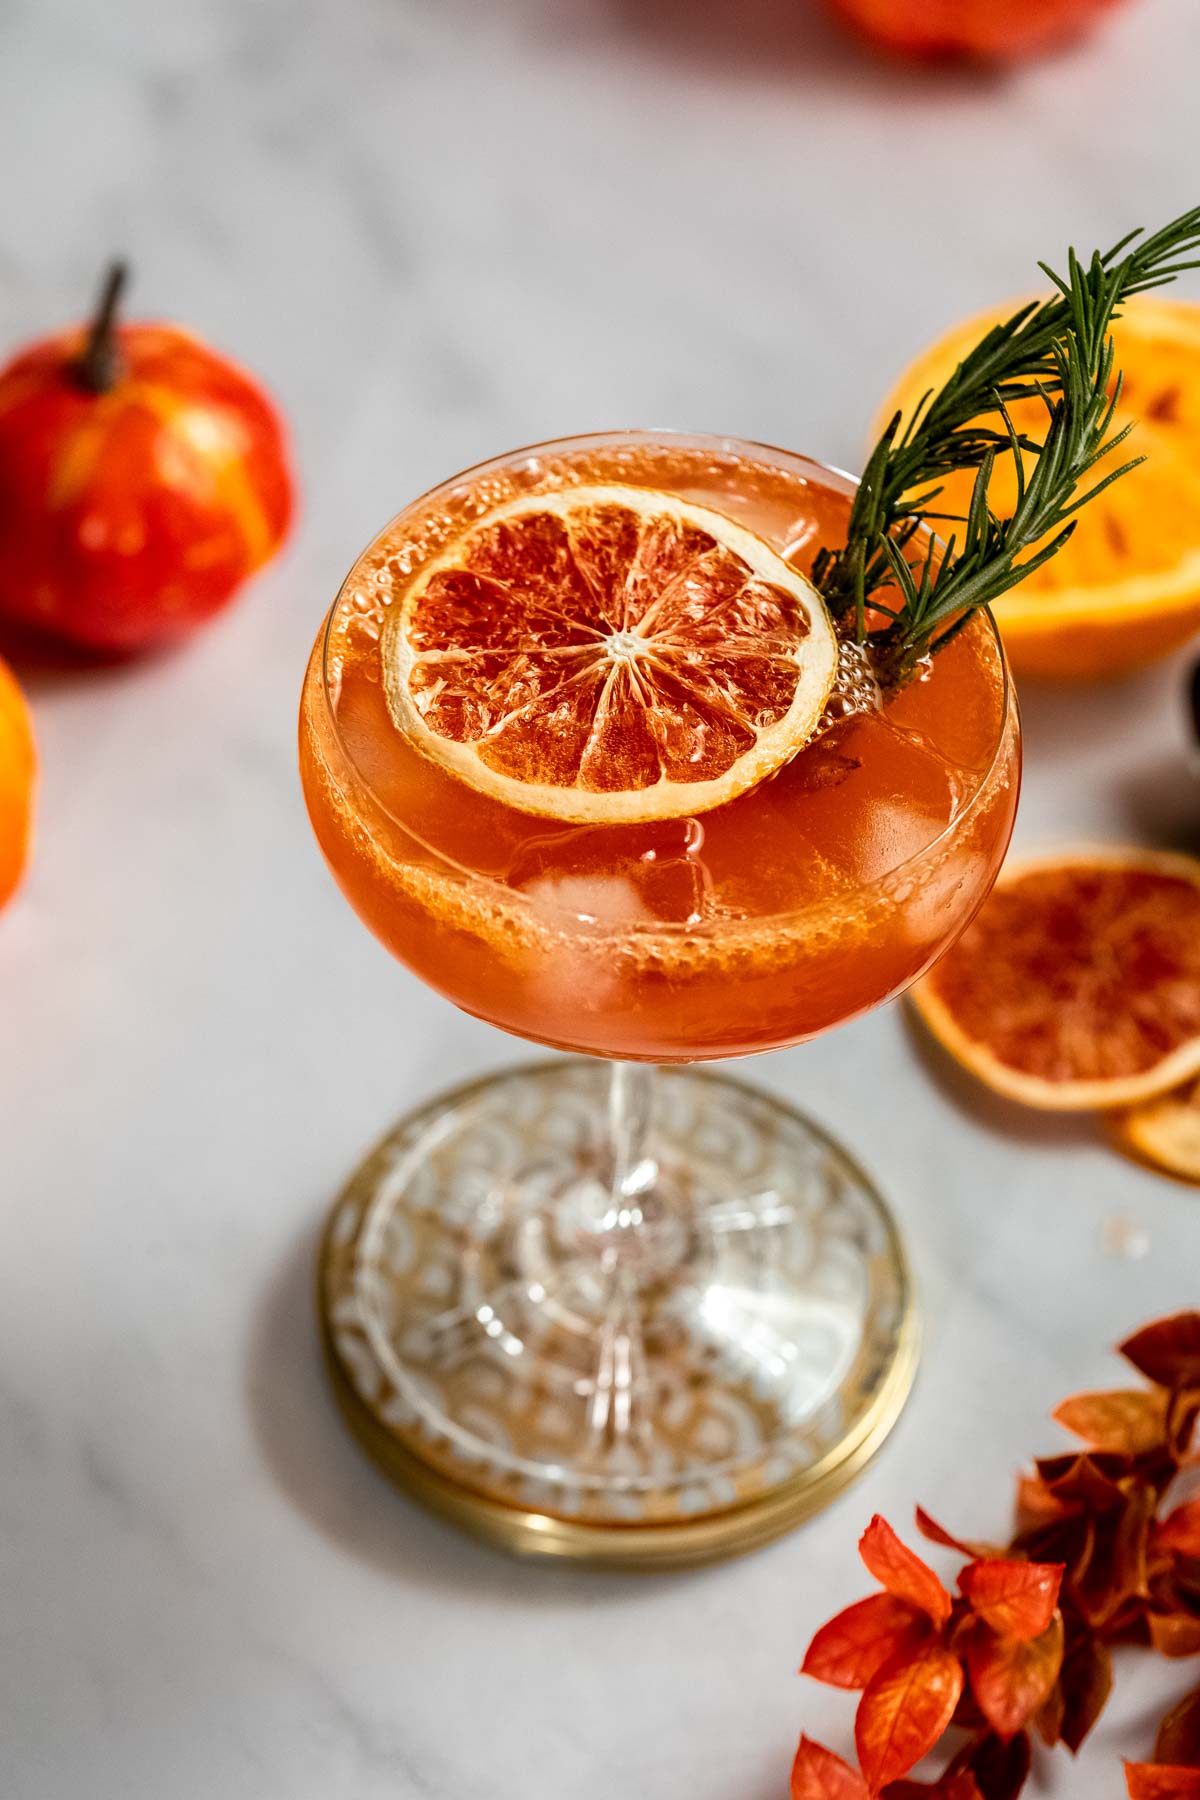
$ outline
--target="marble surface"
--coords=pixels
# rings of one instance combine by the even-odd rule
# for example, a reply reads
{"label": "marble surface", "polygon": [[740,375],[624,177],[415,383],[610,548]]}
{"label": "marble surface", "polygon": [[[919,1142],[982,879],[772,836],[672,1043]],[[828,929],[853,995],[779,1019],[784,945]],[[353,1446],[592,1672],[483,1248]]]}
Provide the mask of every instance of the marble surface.
{"label": "marble surface", "polygon": [[[307,644],[348,560],[391,510],[447,471],[517,442],[629,421],[725,430],[855,463],[874,401],[905,356],[952,317],[1028,285],[1034,258],[1162,218],[1197,198],[1196,0],[1139,0],[1078,52],[1003,79],[904,72],[865,60],[794,0],[219,0],[163,7],[155,0],[5,0],[0,6],[0,341],[8,344],[75,313],[114,248],[136,259],[140,307],[183,317],[263,373],[291,410],[307,503],[292,550],[223,621],[181,655],[102,673],[29,668],[44,758],[40,845],[33,878],[0,926],[0,1788],[6,1799],[447,1800],[484,1791],[495,1800],[724,1799],[781,1795],[798,1728],[844,1745],[850,1706],[792,1674],[813,1626],[868,1585],[853,1554],[858,1527],[877,1508],[903,1524],[918,1495],[961,1529],[1000,1529],[1014,1465],[1058,1436],[1044,1416],[1059,1393],[1116,1374],[1104,1347],[1147,1315],[1198,1300],[1198,1199],[1118,1159],[1093,1132],[981,1104],[919,1058],[894,1010],[754,1070],[860,1146],[893,1195],[920,1274],[928,1339],[917,1395],[878,1464],[820,1520],[753,1560],[685,1578],[606,1579],[520,1568],[457,1538],[394,1498],[341,1433],[322,1387],[308,1305],[314,1231],[334,1186],[391,1117],[448,1079],[513,1060],[520,1047],[444,1005],[386,959],[341,904],[310,843],[293,766],[293,710]],[[1179,665],[1104,691],[1024,694],[1029,758],[1022,839],[1098,836],[1196,842],[1200,795],[1186,765]],[[1181,1675],[1131,1668],[1109,1726],[1046,1790],[1078,1800],[1118,1794],[1117,1745],[1137,1754]]]}

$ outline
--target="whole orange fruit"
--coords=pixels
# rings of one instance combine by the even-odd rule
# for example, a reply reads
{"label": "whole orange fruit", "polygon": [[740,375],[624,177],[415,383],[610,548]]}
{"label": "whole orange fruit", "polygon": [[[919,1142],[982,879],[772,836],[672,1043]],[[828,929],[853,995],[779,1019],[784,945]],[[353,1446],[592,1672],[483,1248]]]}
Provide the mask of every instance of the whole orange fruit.
{"label": "whole orange fruit", "polygon": [[924,58],[959,58],[1012,59],[1035,53],[1080,33],[1096,16],[1116,4],[1118,0],[829,0],[834,9],[861,33],[893,50]]}
{"label": "whole orange fruit", "polygon": [[284,426],[272,403],[252,377],[176,324],[115,324],[115,308],[125,273],[119,267],[111,273],[95,322],[34,342],[0,371],[0,616],[93,650],[132,651],[182,637],[224,606],[247,576],[270,558],[283,540],[293,511],[293,486]]}
{"label": "whole orange fruit", "polygon": [[18,885],[26,867],[31,842],[36,765],[36,755],[31,718],[23,694],[7,664],[0,660],[0,907],[10,898]]}

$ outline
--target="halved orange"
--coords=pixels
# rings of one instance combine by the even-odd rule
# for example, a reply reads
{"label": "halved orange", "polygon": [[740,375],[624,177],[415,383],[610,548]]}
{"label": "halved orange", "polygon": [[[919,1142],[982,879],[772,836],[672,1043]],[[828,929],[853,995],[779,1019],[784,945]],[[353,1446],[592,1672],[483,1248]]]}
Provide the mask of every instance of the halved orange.
{"label": "halved orange", "polygon": [[[1169,653],[1200,631],[1200,304],[1139,296],[1128,303],[1114,330],[1117,363],[1125,376],[1114,429],[1132,421],[1137,427],[1116,456],[1144,454],[1147,462],[1118,481],[1079,515],[1078,527],[1068,547],[996,603],[994,610],[1011,662],[1018,673],[1065,679],[1104,677],[1128,671]],[[1020,302],[1012,302],[952,329],[906,370],[878,417],[881,425],[897,410],[909,414],[927,390],[940,387],[986,330],[1012,313]],[[1011,457],[1005,453],[997,462],[992,492],[997,513],[1006,517],[1016,500]],[[1046,410],[1036,399],[1011,408],[1016,427],[1039,441],[1045,430]],[[965,511],[973,477],[962,472],[948,477],[939,511]]]}
{"label": "halved orange", "polygon": [[1180,1179],[1200,1184],[1200,1080],[1193,1080],[1166,1094],[1116,1115],[1112,1122],[1113,1136],[1118,1146],[1132,1156]]}
{"label": "halved orange", "polygon": [[913,1005],[931,1032],[956,1059],[993,1090],[1030,1106],[1063,1111],[1115,1108],[1135,1104],[1200,1073],[1200,861],[1187,856],[1136,849],[1108,848],[1058,852],[1008,863],[975,922],[913,992]]}
{"label": "halved orange", "polygon": [[392,720],[424,753],[478,789],[522,811],[578,822],[639,821],[700,813],[730,800],[779,768],[809,739],[823,712],[836,671],[838,644],[824,604],[812,586],[759,537],[721,513],[657,490],[614,484],[579,486],[511,500],[479,520],[422,570],[389,616],[382,643],[384,682]]}

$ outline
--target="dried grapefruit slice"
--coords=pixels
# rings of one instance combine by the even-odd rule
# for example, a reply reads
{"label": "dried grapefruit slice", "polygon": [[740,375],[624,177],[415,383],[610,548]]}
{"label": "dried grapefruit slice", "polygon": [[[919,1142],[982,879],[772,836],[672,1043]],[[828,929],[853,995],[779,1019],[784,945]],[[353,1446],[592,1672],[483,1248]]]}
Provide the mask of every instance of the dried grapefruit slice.
{"label": "dried grapefruit slice", "polygon": [[1113,1135],[1118,1147],[1134,1157],[1182,1180],[1200,1184],[1200,1080],[1193,1080],[1167,1094],[1115,1116],[1112,1123]]}
{"label": "dried grapefruit slice", "polygon": [[[1136,423],[1127,452],[1146,455],[1146,462],[1111,487],[1087,509],[1069,546],[996,603],[994,611],[1012,663],[1018,673],[1062,679],[1103,677],[1127,671],[1169,653],[1200,630],[1200,304],[1142,296],[1128,302],[1114,328],[1117,363],[1124,375],[1115,427]],[[908,414],[927,390],[939,387],[986,330],[1015,311],[1014,301],[952,329],[906,370],[881,412],[881,421],[897,410]],[[1006,516],[1016,502],[1011,457],[999,458],[991,492],[996,512]],[[1015,425],[1039,442],[1044,433],[1046,412],[1036,399],[1011,408]],[[940,511],[965,510],[973,477],[960,471],[946,478]]]}
{"label": "dried grapefruit slice", "polygon": [[425,754],[475,787],[520,810],[578,822],[641,821],[703,812],[735,797],[780,767],[809,739],[825,706],[838,663],[836,637],[822,601],[811,585],[763,540],[717,511],[656,490],[613,484],[580,486],[511,500],[477,521],[421,572],[389,616],[381,644],[384,684],[392,720]]}
{"label": "dried grapefruit slice", "polygon": [[955,1058],[993,1090],[1029,1105],[1054,1110],[1089,1110],[1132,1105],[1200,1072],[1200,861],[1181,855],[1115,848],[1061,852],[1007,864],[977,919],[913,993],[913,1005],[930,1030]]}

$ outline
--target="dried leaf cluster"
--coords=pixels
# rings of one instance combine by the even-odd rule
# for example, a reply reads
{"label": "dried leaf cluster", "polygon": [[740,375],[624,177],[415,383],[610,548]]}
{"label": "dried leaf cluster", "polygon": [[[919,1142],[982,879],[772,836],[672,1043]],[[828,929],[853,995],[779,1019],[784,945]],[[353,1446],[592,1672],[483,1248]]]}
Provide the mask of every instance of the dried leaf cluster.
{"label": "dried leaf cluster", "polygon": [[[1200,1469],[1200,1311],[1157,1320],[1119,1346],[1148,1387],[1076,1395],[1062,1403],[1052,1416],[1085,1445],[1085,1449],[1040,1460],[1018,1485],[1016,1535],[1006,1547],[956,1539],[918,1507],[916,1523],[924,1538],[967,1557],[954,1592],[877,1516],[859,1542],[860,1555],[881,1590],[851,1606],[816,1633],[801,1671],[830,1685],[860,1693],[855,1722],[856,1767],[804,1736],[792,1769],[791,1800],[1016,1800],[1030,1772],[1034,1739],[1076,1752],[1094,1725],[1112,1689],[1112,1648],[1133,1643],[1178,1659],[1200,1654],[1200,1497],[1187,1497],[1188,1472]],[[1168,1711],[1159,1731],[1153,1761],[1124,1765],[1130,1800],[1200,1800],[1200,1686]],[[914,1781],[909,1773],[953,1731],[954,1738],[940,1775]]]}

